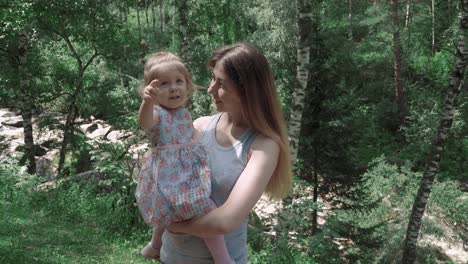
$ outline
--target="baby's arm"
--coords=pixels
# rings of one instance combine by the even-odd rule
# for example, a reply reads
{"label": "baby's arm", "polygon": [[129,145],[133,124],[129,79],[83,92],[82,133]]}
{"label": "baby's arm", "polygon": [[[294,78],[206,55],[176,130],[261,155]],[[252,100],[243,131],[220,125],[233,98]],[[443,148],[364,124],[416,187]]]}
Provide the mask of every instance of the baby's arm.
{"label": "baby's arm", "polygon": [[152,128],[159,122],[159,115],[154,116],[154,106],[157,102],[157,95],[159,92],[158,84],[158,80],[153,80],[149,85],[144,88],[143,95],[143,99],[139,111],[138,115],[139,123],[142,127],[147,129]]}

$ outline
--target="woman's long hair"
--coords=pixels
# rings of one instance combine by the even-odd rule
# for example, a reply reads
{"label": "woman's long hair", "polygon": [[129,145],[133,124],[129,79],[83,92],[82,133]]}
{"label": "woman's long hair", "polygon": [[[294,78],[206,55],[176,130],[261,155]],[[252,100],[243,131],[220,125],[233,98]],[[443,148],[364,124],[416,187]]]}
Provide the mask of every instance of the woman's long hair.
{"label": "woman's long hair", "polygon": [[262,53],[255,47],[247,43],[239,43],[223,47],[214,52],[207,64],[213,69],[217,63],[221,63],[225,72],[231,79],[235,85],[235,89],[241,100],[242,104],[242,113],[248,125],[258,132],[276,141],[280,147],[280,152],[276,168],[266,188],[265,192],[270,198],[277,199],[284,198],[291,189],[292,175],[290,152],[284,118],[281,109],[275,86],[272,72],[269,63]]}

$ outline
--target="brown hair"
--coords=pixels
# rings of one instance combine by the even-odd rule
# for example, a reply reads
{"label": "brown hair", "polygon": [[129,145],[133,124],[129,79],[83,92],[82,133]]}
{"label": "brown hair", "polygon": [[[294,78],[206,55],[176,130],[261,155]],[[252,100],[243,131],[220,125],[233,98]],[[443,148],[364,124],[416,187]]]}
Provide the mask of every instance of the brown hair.
{"label": "brown hair", "polygon": [[147,86],[155,79],[159,76],[159,69],[164,66],[165,67],[172,67],[179,72],[185,77],[187,86],[187,90],[188,94],[187,98],[189,98],[193,90],[193,86],[192,77],[188,69],[181,59],[181,58],[174,54],[170,52],[164,51],[151,54],[149,58],[145,61],[144,68],[144,80],[143,84],[139,87],[138,91],[141,97],[144,88]]}
{"label": "brown hair", "polygon": [[265,193],[271,198],[276,199],[285,197],[291,189],[292,174],[290,153],[286,130],[285,123],[278,98],[272,72],[269,63],[262,53],[255,47],[247,43],[239,43],[223,47],[214,52],[212,56],[208,61],[208,65],[213,69],[218,62],[222,65],[225,72],[233,82],[237,93],[242,101],[242,113],[247,122],[247,124],[258,132],[276,141],[280,147],[280,152],[276,168],[266,188]]}

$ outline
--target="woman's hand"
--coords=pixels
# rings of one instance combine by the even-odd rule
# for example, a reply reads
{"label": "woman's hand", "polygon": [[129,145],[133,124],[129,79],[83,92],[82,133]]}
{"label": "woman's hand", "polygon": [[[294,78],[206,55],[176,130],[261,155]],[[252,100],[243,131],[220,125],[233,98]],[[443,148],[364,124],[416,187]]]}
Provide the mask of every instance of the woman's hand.
{"label": "woman's hand", "polygon": [[198,232],[200,230],[197,226],[199,223],[194,219],[191,219],[187,220],[173,223],[166,227],[166,231],[167,230],[172,233],[185,234],[196,236],[204,238],[211,237],[221,234],[225,234],[218,232],[214,233],[214,229],[213,229],[206,233]]}
{"label": "woman's hand", "polygon": [[187,230],[189,230],[190,220],[185,220],[187,221],[175,222],[169,225],[166,229],[171,232],[174,233],[187,233]]}

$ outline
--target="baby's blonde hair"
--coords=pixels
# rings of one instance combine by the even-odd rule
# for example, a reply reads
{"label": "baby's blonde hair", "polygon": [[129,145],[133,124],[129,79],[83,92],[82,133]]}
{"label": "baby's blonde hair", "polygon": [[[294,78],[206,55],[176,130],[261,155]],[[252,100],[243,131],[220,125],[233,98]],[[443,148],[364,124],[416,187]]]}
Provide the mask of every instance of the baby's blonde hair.
{"label": "baby's blonde hair", "polygon": [[171,52],[163,51],[155,53],[151,54],[145,62],[144,67],[144,80],[143,85],[139,87],[138,91],[141,97],[142,96],[144,88],[150,84],[153,80],[158,78],[159,74],[160,74],[159,69],[164,66],[165,67],[172,66],[185,77],[187,86],[187,100],[192,93],[193,89],[193,84],[192,77],[188,69],[181,59],[181,58]]}

